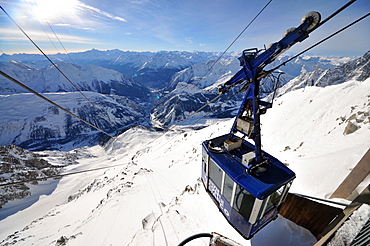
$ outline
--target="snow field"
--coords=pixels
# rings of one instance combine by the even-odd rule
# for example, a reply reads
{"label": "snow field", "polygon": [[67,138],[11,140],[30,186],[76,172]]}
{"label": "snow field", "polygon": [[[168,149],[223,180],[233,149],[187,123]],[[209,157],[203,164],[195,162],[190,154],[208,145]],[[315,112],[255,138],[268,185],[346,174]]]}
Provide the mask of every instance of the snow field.
{"label": "snow field", "polygon": [[296,172],[297,177],[290,191],[323,198],[328,198],[344,179],[363,156],[370,147],[370,127],[369,120],[361,122],[359,130],[347,135],[343,133],[350,117],[360,111],[370,113],[370,78],[362,82],[350,81],[342,84],[329,86],[323,88],[315,87],[308,87],[294,91],[276,99],[273,108],[261,118],[263,135],[262,140],[264,148],[270,153],[282,161],[287,163],[292,170]]}
{"label": "snow field", "polygon": [[[123,165],[113,168],[63,177],[54,191],[49,195],[41,196],[38,201],[31,206],[5,219],[0,222],[0,246],[13,241],[17,245],[55,245],[60,241],[67,241],[67,245],[176,245],[184,239],[194,234],[204,232],[217,232],[244,245],[291,245],[311,245],[316,241],[310,232],[281,217],[270,224],[249,241],[243,239],[227,222],[199,182],[201,163],[201,142],[228,132],[233,120],[217,122],[200,130],[193,130],[188,127],[175,127],[169,132],[152,132],[142,128],[133,128],[120,135],[117,139],[107,144],[105,148],[98,146],[83,149],[96,157],[88,157],[78,160],[79,164],[66,167],[66,173],[74,171],[86,170],[104,166]],[[368,123],[362,122],[359,130],[347,135],[342,135],[347,121],[335,120],[341,117],[349,118],[354,111],[351,107],[357,105],[356,110],[368,110],[367,103],[370,84],[369,79],[361,83],[353,81],[324,88],[309,87],[288,93],[274,102],[274,108],[270,109],[262,119],[263,145],[265,150],[288,164],[297,176],[290,191],[325,198],[330,195],[350,171],[370,146],[370,132]],[[204,245],[205,241],[195,241],[192,245]],[[335,108],[331,102],[335,102]]]}

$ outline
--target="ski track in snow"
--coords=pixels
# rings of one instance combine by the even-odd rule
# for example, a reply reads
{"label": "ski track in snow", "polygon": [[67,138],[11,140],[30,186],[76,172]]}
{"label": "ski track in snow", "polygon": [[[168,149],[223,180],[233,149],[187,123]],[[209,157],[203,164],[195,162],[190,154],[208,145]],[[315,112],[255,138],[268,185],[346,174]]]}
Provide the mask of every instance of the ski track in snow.
{"label": "ski track in snow", "polygon": [[[39,200],[27,208],[0,221],[0,245],[6,245],[14,242],[17,245],[60,245],[64,242],[68,245],[175,245],[191,235],[202,232],[217,232],[244,245],[291,245],[312,245],[316,241],[310,232],[281,217],[270,224],[249,241],[243,239],[227,222],[207,194],[199,181],[201,164],[201,141],[227,133],[232,124],[232,120],[208,122],[211,126],[198,130],[192,130],[183,126],[168,132],[153,132],[140,128],[133,128],[120,135],[117,140],[108,144],[105,148],[98,146],[85,149],[94,156],[78,160],[80,164],[68,166],[65,173],[119,164],[123,166],[63,177],[50,195],[40,196]],[[370,146],[370,138],[369,123],[363,123],[357,131],[348,135],[343,134],[346,123],[336,119],[342,117],[348,118],[354,113],[351,107],[357,105],[357,110],[368,110],[370,78],[363,82],[350,81],[342,84],[323,88],[309,87],[291,92],[277,99],[274,103],[274,107],[262,118],[263,146],[265,150],[288,164],[297,176],[290,191],[325,198],[331,194],[367,150]],[[207,240],[199,240],[195,245],[206,245]]]}

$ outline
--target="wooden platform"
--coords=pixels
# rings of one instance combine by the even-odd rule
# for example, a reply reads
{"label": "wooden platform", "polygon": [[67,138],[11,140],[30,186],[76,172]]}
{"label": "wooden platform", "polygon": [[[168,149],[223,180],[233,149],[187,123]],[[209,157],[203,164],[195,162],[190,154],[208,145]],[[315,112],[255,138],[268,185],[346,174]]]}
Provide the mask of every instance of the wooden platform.
{"label": "wooden platform", "polygon": [[339,214],[333,222],[329,224],[327,228],[323,229],[322,236],[319,240],[315,245],[316,246],[323,246],[327,245],[330,241],[330,240],[343,223],[351,216],[354,211],[358,209],[361,205],[365,203],[370,205],[370,185],[368,185],[366,189],[349,205]]}
{"label": "wooden platform", "polygon": [[307,229],[317,238],[321,237],[321,234],[325,228],[329,225],[332,220],[342,212],[342,209],[317,202],[307,198],[294,194],[289,193],[279,213],[285,218]]}
{"label": "wooden platform", "polygon": [[333,193],[330,197],[331,198],[341,198],[345,199],[351,195],[351,194],[365,178],[369,175],[370,171],[370,149],[369,149],[355,167],[344,180],[340,185]]}

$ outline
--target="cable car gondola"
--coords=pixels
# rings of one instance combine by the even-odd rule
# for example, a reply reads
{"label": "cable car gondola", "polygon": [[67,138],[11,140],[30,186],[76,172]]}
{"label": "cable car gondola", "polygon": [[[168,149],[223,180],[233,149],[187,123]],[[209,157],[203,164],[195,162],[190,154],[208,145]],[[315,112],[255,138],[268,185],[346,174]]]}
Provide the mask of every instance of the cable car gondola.
{"label": "cable car gondola", "polygon": [[[294,172],[276,158],[261,149],[260,120],[260,115],[265,113],[267,109],[272,107],[272,103],[260,100],[259,95],[260,80],[273,71],[264,71],[263,68],[273,61],[282,53],[296,43],[305,40],[308,35],[320,22],[320,14],[316,12],[310,12],[303,18],[299,27],[289,29],[281,40],[269,46],[263,53],[255,48],[244,50],[242,55],[239,59],[242,67],[232,78],[219,88],[219,93],[226,93],[235,85],[244,83],[243,88],[245,95],[233,125],[229,133],[203,142],[202,147],[202,181],[206,190],[230,224],[244,237],[248,239],[270,222],[277,217],[280,208],[283,203],[295,176]],[[246,140],[246,138],[252,139],[254,144]]]}

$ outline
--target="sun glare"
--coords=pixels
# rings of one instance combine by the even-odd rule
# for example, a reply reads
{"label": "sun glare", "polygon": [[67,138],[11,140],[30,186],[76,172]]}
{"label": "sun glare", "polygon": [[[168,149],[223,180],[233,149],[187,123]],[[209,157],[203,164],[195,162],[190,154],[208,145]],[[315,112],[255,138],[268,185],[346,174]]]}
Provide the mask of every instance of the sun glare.
{"label": "sun glare", "polygon": [[53,20],[71,16],[74,15],[77,9],[78,5],[78,0],[38,0],[33,2],[35,3],[34,12],[35,14],[39,20],[53,21]]}

